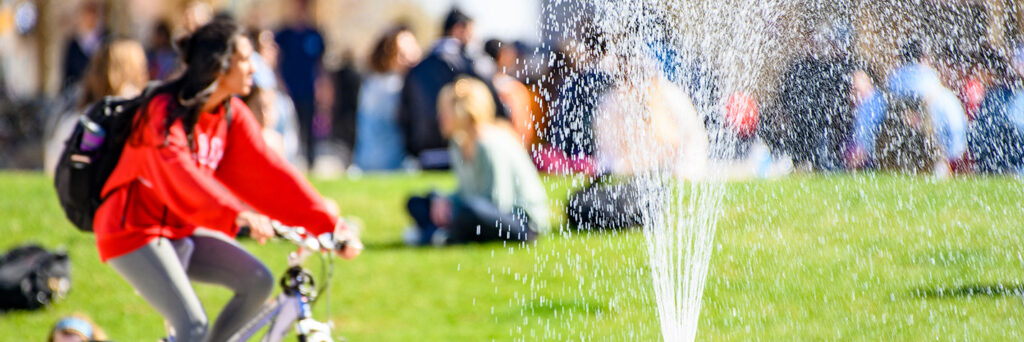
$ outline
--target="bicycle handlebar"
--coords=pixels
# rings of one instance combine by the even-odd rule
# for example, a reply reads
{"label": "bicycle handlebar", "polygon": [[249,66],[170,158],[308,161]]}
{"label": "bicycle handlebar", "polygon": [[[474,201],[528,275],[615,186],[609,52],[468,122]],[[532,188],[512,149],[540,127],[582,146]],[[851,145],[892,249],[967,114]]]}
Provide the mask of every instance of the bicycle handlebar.
{"label": "bicycle handlebar", "polygon": [[332,233],[325,233],[315,237],[310,236],[306,229],[302,227],[293,227],[284,225],[275,220],[271,224],[276,236],[310,251],[343,251],[348,245],[348,240],[336,240]]}

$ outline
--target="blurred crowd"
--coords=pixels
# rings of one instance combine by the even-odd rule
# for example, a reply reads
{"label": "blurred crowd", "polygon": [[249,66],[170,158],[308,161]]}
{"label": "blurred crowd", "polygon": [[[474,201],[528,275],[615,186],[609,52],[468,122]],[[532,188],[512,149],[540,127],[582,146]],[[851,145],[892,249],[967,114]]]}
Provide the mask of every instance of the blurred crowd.
{"label": "blurred crowd", "polygon": [[1020,174],[1024,165],[1024,94],[1021,90],[1020,77],[1024,71],[1024,50],[1008,53],[984,43],[958,47],[930,46],[918,40],[909,39],[901,46],[898,66],[885,76],[868,64],[842,53],[818,55],[809,54],[793,63],[782,77],[777,101],[769,106],[774,112],[763,132],[777,149],[789,153],[797,164],[809,169],[828,171],[874,169],[939,175],[974,173]]}
{"label": "blurred crowd", "polygon": [[633,48],[623,54],[621,46],[613,47],[598,33],[571,43],[578,52],[564,54],[568,67],[563,80],[555,82],[547,117],[552,122],[542,136],[564,154],[589,158],[582,169],[598,173],[629,174],[655,169],[672,169],[688,180],[710,176],[730,178],[769,177],[795,171],[828,172],[870,170],[943,176],[959,174],[1022,174],[1024,164],[1024,40],[1017,40],[1008,48],[996,48],[984,40],[971,42],[926,42],[925,36],[907,36],[900,42],[896,65],[886,72],[878,67],[885,64],[860,55],[841,37],[826,34],[808,37],[775,80],[767,82],[768,92],[742,88],[744,82],[727,83],[706,56],[655,41],[617,43]]}
{"label": "blurred crowd", "polygon": [[[311,18],[311,0],[297,0],[289,3],[297,14],[278,28],[247,27],[256,52],[252,58],[255,66],[254,91],[245,100],[264,125],[267,142],[297,167],[310,169],[316,167],[318,159],[327,159],[339,164],[328,168],[336,171],[373,172],[419,169],[449,169],[448,142],[440,133],[437,110],[437,99],[440,89],[460,75],[469,75],[486,81],[497,104],[497,116],[510,123],[523,138],[523,147],[537,139],[532,120],[539,112],[536,96],[522,81],[520,44],[497,40],[479,41],[475,35],[473,19],[455,8],[438,25],[443,35],[426,51],[422,50],[412,30],[401,23],[395,23],[378,37],[366,57],[346,56],[340,68],[329,70],[324,66],[325,40]],[[227,13],[217,13],[205,2],[195,2],[182,13],[182,27],[172,27],[169,22],[158,22],[146,42],[111,36],[105,28],[101,3],[85,1],[79,10],[76,28],[67,40],[62,65],[62,90],[56,112],[44,114],[45,170],[52,171],[64,139],[74,127],[75,119],[91,104],[106,96],[132,97],[141,93],[147,85],[176,78],[181,69],[175,35],[182,36],[212,20],[232,17]]]}
{"label": "blurred crowd", "polygon": [[[473,18],[455,8],[437,24],[441,36],[423,50],[412,30],[398,21],[380,33],[367,56],[346,56],[338,69],[329,70],[324,66],[325,41],[312,18],[310,0],[288,2],[299,13],[277,27],[248,27],[254,47],[255,91],[245,99],[264,126],[267,143],[298,167],[316,169],[318,160],[327,159],[348,172],[451,169],[450,140],[441,133],[437,103],[441,88],[463,75],[483,80],[493,96],[496,117],[516,133],[539,171],[595,174],[636,172],[669,164],[687,178],[699,179],[723,163],[745,175],[766,176],[795,170],[887,170],[944,175],[963,173],[1021,173],[1024,166],[1024,97],[1019,80],[1024,68],[1024,48],[1012,54],[979,42],[968,49],[934,46],[908,38],[900,49],[900,66],[887,73],[841,49],[819,48],[812,42],[804,55],[793,58],[768,93],[745,92],[722,85],[711,62],[666,44],[650,42],[647,53],[613,51],[597,29],[549,46],[476,37]],[[130,97],[140,93],[152,82],[175,78],[181,69],[175,39],[214,19],[232,17],[198,1],[187,7],[178,26],[159,21],[145,42],[111,36],[106,28],[102,2],[85,1],[79,9],[76,25],[63,51],[61,96],[43,117],[44,169],[49,171],[79,112],[106,95]],[[646,57],[656,66],[632,76],[621,68]],[[637,144],[635,132],[654,129],[653,141]],[[656,120],[636,120],[631,113],[650,111]],[[647,89],[638,89],[622,79],[641,80]],[[662,152],[650,152],[646,146],[670,146]]]}

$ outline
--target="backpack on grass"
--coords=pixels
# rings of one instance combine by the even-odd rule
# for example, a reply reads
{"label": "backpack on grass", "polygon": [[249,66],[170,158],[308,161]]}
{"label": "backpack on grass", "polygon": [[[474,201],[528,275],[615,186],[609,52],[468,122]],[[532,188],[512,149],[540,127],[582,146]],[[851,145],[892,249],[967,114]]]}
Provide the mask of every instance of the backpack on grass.
{"label": "backpack on grass", "polygon": [[93,216],[103,200],[100,196],[103,187],[116,166],[130,132],[136,112],[145,105],[154,87],[150,85],[142,95],[129,99],[121,99],[109,96],[90,107],[82,117],[67,141],[56,168],[54,182],[60,203],[68,219],[80,230],[89,232],[93,231]]}
{"label": "backpack on grass", "polygon": [[566,205],[566,214],[569,224],[580,230],[611,230],[642,226],[643,210],[639,200],[641,192],[637,179],[614,180],[608,175],[598,175],[591,183],[571,194]]}
{"label": "backpack on grass", "polygon": [[65,297],[70,287],[70,266],[67,254],[63,252],[50,252],[36,245],[28,245],[15,248],[0,257],[0,311],[16,309],[37,309],[49,304],[54,301]]}

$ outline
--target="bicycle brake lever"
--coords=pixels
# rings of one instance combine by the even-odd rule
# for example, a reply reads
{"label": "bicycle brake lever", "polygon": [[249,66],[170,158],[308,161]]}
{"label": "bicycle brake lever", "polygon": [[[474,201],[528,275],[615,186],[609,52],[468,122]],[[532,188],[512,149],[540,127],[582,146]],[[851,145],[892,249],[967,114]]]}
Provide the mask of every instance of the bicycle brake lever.
{"label": "bicycle brake lever", "polygon": [[325,249],[335,251],[341,251],[348,247],[348,240],[336,240],[332,233],[325,233],[318,236],[319,241],[321,246]]}

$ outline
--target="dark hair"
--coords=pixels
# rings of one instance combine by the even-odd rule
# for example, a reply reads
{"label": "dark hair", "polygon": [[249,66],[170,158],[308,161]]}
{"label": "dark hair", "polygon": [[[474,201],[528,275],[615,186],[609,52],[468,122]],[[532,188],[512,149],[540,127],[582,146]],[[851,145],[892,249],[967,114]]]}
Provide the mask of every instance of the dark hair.
{"label": "dark hair", "polygon": [[901,55],[904,62],[914,62],[919,61],[923,58],[925,54],[923,45],[920,41],[916,40],[912,40],[901,47]]}
{"label": "dark hair", "polygon": [[399,54],[398,47],[398,36],[403,32],[408,32],[409,28],[402,26],[398,26],[389,30],[377,41],[369,59],[369,66],[372,71],[380,73],[385,73],[391,71],[398,63],[398,58]]}
{"label": "dark hair", "polygon": [[230,12],[221,10],[223,11],[219,11],[214,14],[213,21],[223,20],[234,21],[235,19],[233,15]]}
{"label": "dark hair", "polygon": [[607,33],[595,23],[587,23],[582,28],[582,39],[581,43],[583,48],[591,52],[588,53],[598,56],[602,56],[609,52],[609,37]]}
{"label": "dark hair", "polygon": [[999,82],[1004,82],[1009,78],[1010,64],[1009,60],[1003,53],[987,43],[983,43],[975,54],[974,59],[975,64],[991,72],[996,80]]}
{"label": "dark hair", "polygon": [[449,35],[454,27],[461,24],[466,24],[474,21],[467,15],[458,8],[453,8],[447,15],[443,25],[443,31],[444,35]]}
{"label": "dark hair", "polygon": [[502,49],[506,44],[500,40],[496,39],[492,39],[485,42],[484,49],[487,55],[489,55],[492,59],[497,60],[499,57]]}
{"label": "dark hair", "polygon": [[172,36],[171,27],[169,23],[165,20],[161,20],[156,23],[154,27],[154,34],[164,40],[166,44],[170,45],[172,41]]}
{"label": "dark hair", "polygon": [[87,12],[99,16],[103,15],[104,9],[105,11],[104,4],[100,1],[85,1],[80,5],[79,10],[81,12]]}
{"label": "dark hair", "polygon": [[178,48],[185,68],[181,76],[157,88],[152,94],[168,94],[173,96],[165,123],[168,130],[175,121],[182,120],[190,143],[192,142],[192,132],[200,110],[217,86],[217,78],[229,69],[237,41],[245,38],[240,27],[231,20],[219,19],[211,22],[197,29],[193,34],[178,41]]}
{"label": "dark hair", "polygon": [[890,115],[897,116],[909,111],[913,111],[918,113],[922,113],[925,111],[924,102],[922,98],[915,96],[894,96],[890,94],[888,98]]}

